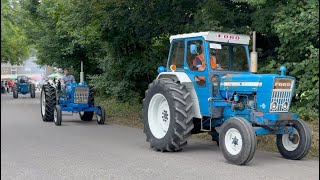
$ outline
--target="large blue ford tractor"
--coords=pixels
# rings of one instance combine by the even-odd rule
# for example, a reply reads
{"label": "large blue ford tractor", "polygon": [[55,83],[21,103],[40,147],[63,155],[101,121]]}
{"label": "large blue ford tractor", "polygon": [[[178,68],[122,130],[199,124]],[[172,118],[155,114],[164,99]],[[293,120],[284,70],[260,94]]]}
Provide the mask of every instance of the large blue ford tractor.
{"label": "large blue ford tractor", "polygon": [[41,113],[43,121],[54,121],[56,126],[60,126],[62,121],[62,112],[79,113],[81,121],[91,121],[95,115],[98,124],[105,124],[105,111],[103,107],[94,105],[93,88],[88,86],[84,80],[83,68],[83,64],[81,61],[80,84],[73,82],[62,87],[60,83],[50,82],[44,83],[42,87],[41,94]]}
{"label": "large blue ford tractor", "polygon": [[226,160],[234,164],[243,165],[249,162],[254,156],[257,143],[256,136],[263,135],[276,135],[276,144],[280,153],[284,158],[298,160],[306,156],[311,146],[311,131],[308,125],[302,120],[298,118],[298,114],[289,112],[291,100],[294,95],[295,78],[285,74],[286,70],[284,66],[280,67],[280,74],[257,74],[257,54],[255,46],[255,32],[253,32],[253,52],[249,52],[249,47],[250,36],[235,34],[215,32],[201,32],[195,33],[175,35],[170,37],[171,46],[166,67],[160,66],[158,70],[159,74],[155,80],[150,84],[143,101],[144,131],[151,148],[161,151],[179,152],[193,134],[207,132],[212,136],[212,140],[217,142]]}
{"label": "large blue ford tractor", "polygon": [[30,97],[33,98],[35,98],[35,89],[36,91],[35,84],[31,82],[30,83],[30,79],[27,76],[23,75],[21,76],[17,76],[17,82],[13,85],[12,90],[13,94],[13,98],[18,98],[18,94],[22,94],[24,95],[30,93]]}

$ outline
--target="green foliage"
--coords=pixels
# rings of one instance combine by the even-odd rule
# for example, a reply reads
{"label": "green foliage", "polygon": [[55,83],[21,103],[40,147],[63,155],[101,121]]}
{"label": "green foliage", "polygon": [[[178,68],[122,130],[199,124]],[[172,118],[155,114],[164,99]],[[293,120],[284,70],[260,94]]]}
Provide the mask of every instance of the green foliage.
{"label": "green foliage", "polygon": [[1,63],[21,64],[29,54],[29,47],[28,40],[26,36],[23,24],[27,22],[23,15],[24,13],[19,3],[13,1],[3,0],[1,3]]}
{"label": "green foliage", "polygon": [[279,6],[278,10],[272,23],[273,28],[275,33],[277,34],[280,41],[280,46],[278,49],[278,59],[282,62],[300,62],[310,55],[310,46],[315,46],[313,47],[319,48],[319,2],[315,0],[306,1],[292,0],[291,3]]}
{"label": "green foliage", "polygon": [[207,0],[204,4],[199,11],[195,15],[195,20],[194,24],[196,25],[193,31],[219,31],[248,34],[251,30],[250,26],[252,22],[250,15],[253,11],[253,7],[245,3],[239,2],[235,2],[228,0]]}
{"label": "green foliage", "polygon": [[95,13],[99,7],[94,6],[98,3],[96,2],[80,1],[48,0],[40,3],[33,3],[25,8],[30,11],[30,13],[34,21],[38,22],[36,28],[29,31],[30,38],[36,38],[34,39],[38,53],[38,64],[43,65],[56,66],[62,68],[67,67],[74,69],[76,77],[80,71],[80,65],[81,59],[84,63],[84,71],[88,74],[101,73],[97,68],[96,58],[101,56],[105,53],[104,44],[100,39],[100,26],[98,23],[100,15]]}
{"label": "green foliage", "polygon": [[295,94],[295,101],[294,102],[297,110],[301,116],[307,119],[314,119],[318,116],[319,110],[319,70],[317,69],[319,66],[319,48],[314,48],[313,46],[307,47],[310,51],[310,55],[307,56],[306,59],[299,63],[292,63],[292,67],[293,71],[289,74],[295,74],[297,79],[297,84]]}
{"label": "green foliage", "polygon": [[156,76],[156,70],[157,66],[166,64],[169,47],[169,33],[180,33],[184,31],[185,26],[188,26],[192,22],[193,14],[196,10],[196,1],[188,0],[188,4],[178,1],[167,1],[161,0],[149,2],[150,1],[114,1],[106,1],[102,6],[104,10],[103,16],[102,27],[103,39],[109,44],[106,57],[98,59],[99,67],[103,70],[102,74],[91,77],[92,82],[98,89],[102,91],[108,96],[114,96],[121,100],[127,101],[135,97],[143,98],[145,89],[148,85]]}

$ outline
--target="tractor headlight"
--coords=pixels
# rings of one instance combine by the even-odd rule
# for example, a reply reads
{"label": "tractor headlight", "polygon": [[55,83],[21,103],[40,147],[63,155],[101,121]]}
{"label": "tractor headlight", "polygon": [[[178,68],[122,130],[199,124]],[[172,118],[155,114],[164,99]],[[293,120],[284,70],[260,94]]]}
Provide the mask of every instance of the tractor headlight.
{"label": "tractor headlight", "polygon": [[273,110],[277,109],[278,105],[277,102],[272,102],[271,105],[271,109]]}
{"label": "tractor headlight", "polygon": [[289,103],[288,102],[284,102],[282,106],[284,110],[287,110],[288,109],[288,105]]}

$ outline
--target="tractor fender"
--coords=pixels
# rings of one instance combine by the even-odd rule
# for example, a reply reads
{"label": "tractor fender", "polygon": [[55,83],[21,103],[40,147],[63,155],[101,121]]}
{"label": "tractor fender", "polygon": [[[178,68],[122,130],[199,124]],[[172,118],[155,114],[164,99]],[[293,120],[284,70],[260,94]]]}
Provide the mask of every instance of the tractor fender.
{"label": "tractor fender", "polygon": [[190,92],[191,97],[193,104],[193,109],[196,118],[202,118],[202,116],[200,112],[200,108],[198,98],[195,90],[194,87],[193,83],[190,79],[186,73],[182,72],[161,72],[157,77],[157,79],[164,78],[171,78],[178,81],[187,88],[188,92]]}

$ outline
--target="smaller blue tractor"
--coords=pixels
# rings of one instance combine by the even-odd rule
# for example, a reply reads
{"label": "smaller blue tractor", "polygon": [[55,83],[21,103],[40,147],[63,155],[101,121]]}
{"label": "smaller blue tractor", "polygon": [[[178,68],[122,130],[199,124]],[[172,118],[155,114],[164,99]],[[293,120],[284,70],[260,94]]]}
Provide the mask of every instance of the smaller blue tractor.
{"label": "smaller blue tractor", "polygon": [[31,79],[24,75],[20,76],[17,76],[17,82],[13,85],[12,90],[13,94],[13,98],[18,98],[18,94],[22,94],[24,95],[30,93],[31,98],[35,98],[35,90],[36,90],[35,86],[36,85],[29,81]]}
{"label": "smaller blue tractor", "polygon": [[74,113],[79,113],[81,121],[91,121],[95,115],[98,124],[105,124],[105,111],[103,107],[94,105],[93,88],[88,86],[84,80],[83,75],[83,70],[82,63],[81,61],[80,84],[73,82],[62,87],[59,81],[58,83],[52,82],[47,82],[42,85],[41,94],[41,102],[40,100],[41,108],[41,113],[43,121],[54,121],[56,126],[60,126],[62,121],[62,112],[64,111]]}

